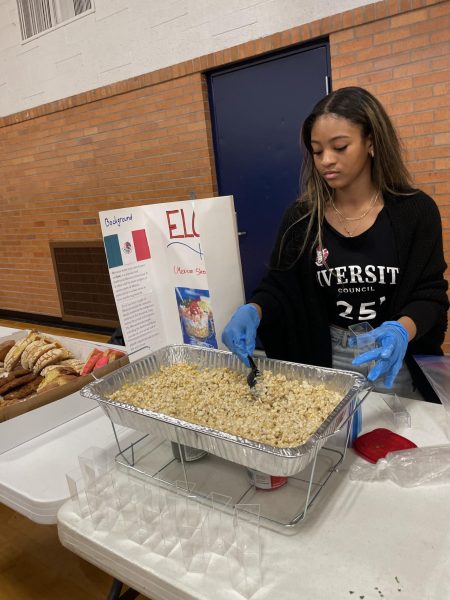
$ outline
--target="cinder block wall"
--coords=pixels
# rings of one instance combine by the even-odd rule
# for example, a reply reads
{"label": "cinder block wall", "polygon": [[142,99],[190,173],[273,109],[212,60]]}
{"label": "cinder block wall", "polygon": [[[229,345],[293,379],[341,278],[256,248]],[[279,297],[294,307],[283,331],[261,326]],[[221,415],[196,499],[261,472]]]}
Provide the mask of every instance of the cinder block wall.
{"label": "cinder block wall", "polygon": [[[418,186],[433,196],[439,205],[443,221],[446,261],[450,260],[450,2],[434,0],[385,0],[196,59],[3,118],[0,122],[0,190],[2,226],[0,230],[1,264],[0,308],[56,316],[60,313],[48,242],[52,240],[101,238],[97,212],[109,208],[183,199],[193,192],[200,198],[217,193],[207,97],[203,73],[212,68],[294,45],[322,36],[330,36],[333,89],[348,85],[360,85],[375,93],[383,102],[399,129],[405,144],[408,163]],[[450,339],[448,335],[445,351],[450,353]]]}

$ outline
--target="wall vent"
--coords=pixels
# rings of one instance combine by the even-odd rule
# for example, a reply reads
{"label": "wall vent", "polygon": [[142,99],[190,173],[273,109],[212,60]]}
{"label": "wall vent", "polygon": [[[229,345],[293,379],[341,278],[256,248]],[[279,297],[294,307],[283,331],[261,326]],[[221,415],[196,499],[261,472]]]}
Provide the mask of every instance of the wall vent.
{"label": "wall vent", "polygon": [[110,327],[118,327],[119,319],[111,285],[110,278],[104,248],[102,241],[51,241],[50,245],[61,310],[62,321]]}
{"label": "wall vent", "polygon": [[22,36],[22,40],[26,40],[74,19],[93,9],[92,0],[17,0],[17,5]]}

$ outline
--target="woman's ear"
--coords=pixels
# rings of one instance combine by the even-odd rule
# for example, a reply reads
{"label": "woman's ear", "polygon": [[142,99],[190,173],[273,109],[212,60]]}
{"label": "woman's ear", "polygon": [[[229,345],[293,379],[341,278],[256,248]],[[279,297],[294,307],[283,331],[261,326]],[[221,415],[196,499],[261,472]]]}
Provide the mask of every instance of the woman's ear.
{"label": "woman's ear", "polygon": [[372,136],[370,134],[367,139],[368,145],[368,152],[371,157],[374,158],[375,154],[373,144]]}

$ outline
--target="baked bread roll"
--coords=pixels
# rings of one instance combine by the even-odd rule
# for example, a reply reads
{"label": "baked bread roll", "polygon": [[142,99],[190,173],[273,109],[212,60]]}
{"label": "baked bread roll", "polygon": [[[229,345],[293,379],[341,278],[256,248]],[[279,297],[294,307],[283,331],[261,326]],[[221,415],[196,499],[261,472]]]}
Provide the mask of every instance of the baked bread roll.
{"label": "baked bread roll", "polygon": [[6,341],[1,343],[0,346],[0,362],[4,362],[5,358],[9,351],[15,344],[15,340],[8,340]]}
{"label": "baked bread roll", "polygon": [[78,378],[79,375],[71,369],[62,367],[60,368],[56,368],[49,371],[42,380],[37,390],[39,394],[40,393],[67,383],[74,379]]}
{"label": "baked bread roll", "polygon": [[30,396],[35,394],[41,381],[42,381],[42,377],[33,375],[33,378],[29,382],[10,392],[2,398],[7,402],[14,400],[22,400]]}
{"label": "baked bread roll", "polygon": [[23,352],[21,356],[21,365],[31,371],[39,358],[49,350],[55,348],[60,347],[60,344],[43,339],[38,339],[33,342],[26,347]]}
{"label": "baked bread roll", "polygon": [[68,367],[74,369],[79,375],[83,369],[84,363],[82,360],[76,358],[70,358],[72,359],[67,359],[62,361],[59,363],[61,366]]}
{"label": "baked bread roll", "polygon": [[70,362],[70,360],[68,361],[62,361],[61,363],[53,364],[43,368],[40,372],[40,376],[41,375],[45,377],[52,371],[60,371],[73,374],[78,376],[78,372],[73,368],[66,364],[64,363],[69,362]]}
{"label": "baked bread roll", "polygon": [[33,374],[38,374],[45,367],[49,365],[58,363],[69,358],[73,358],[73,354],[69,350],[65,348],[54,348],[49,350],[42,355],[40,357],[34,365],[33,370]]}
{"label": "baked bread roll", "polygon": [[10,349],[5,357],[4,362],[5,369],[8,371],[12,371],[17,364],[19,363],[22,353],[29,344],[34,341],[39,337],[39,333],[35,330],[32,330],[26,337],[19,341]]}
{"label": "baked bread roll", "polygon": [[4,396],[7,393],[14,389],[32,381],[36,376],[32,373],[28,373],[28,374],[15,377],[11,379],[4,384],[0,386],[0,395]]}
{"label": "baked bread roll", "polygon": [[5,384],[14,379],[16,375],[12,372],[7,372],[5,371],[0,377],[0,388]]}
{"label": "baked bread roll", "polygon": [[15,377],[16,377],[28,374],[30,370],[26,369],[25,370],[22,366],[18,366],[14,368],[14,370],[10,373]]}

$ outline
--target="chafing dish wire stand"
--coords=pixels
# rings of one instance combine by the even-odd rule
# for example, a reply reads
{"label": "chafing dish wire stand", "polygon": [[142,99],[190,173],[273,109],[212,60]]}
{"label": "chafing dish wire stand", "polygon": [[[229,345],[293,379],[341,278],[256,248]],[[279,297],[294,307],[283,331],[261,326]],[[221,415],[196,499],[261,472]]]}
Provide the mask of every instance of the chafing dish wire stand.
{"label": "chafing dish wire stand", "polygon": [[[281,533],[294,533],[294,526],[302,521],[332,475],[343,461],[350,438],[354,415],[370,391],[365,377],[350,371],[342,371],[261,358],[256,360],[258,368],[285,374],[289,378],[307,379],[313,382],[330,384],[344,397],[306,443],[296,448],[282,449],[264,445],[146,410],[110,400],[108,396],[126,383],[132,383],[158,370],[162,366],[183,362],[190,362],[206,368],[225,366],[245,373],[245,366],[229,352],[184,345],[165,347],[83,388],[82,395],[96,399],[110,419],[118,448],[116,463],[118,468],[132,475],[178,493],[180,489],[179,483],[184,482],[187,495],[194,500],[208,505],[212,493],[232,500],[219,508],[232,513],[236,504],[260,504],[260,524]],[[287,484],[272,490],[257,489],[250,481],[247,469],[254,469],[270,474],[288,477]],[[126,448],[121,447],[116,430],[116,423],[142,431],[144,435]],[[195,461],[186,461],[182,449],[185,445],[205,450],[207,455]],[[178,445],[179,452],[173,453],[173,443]]]}

